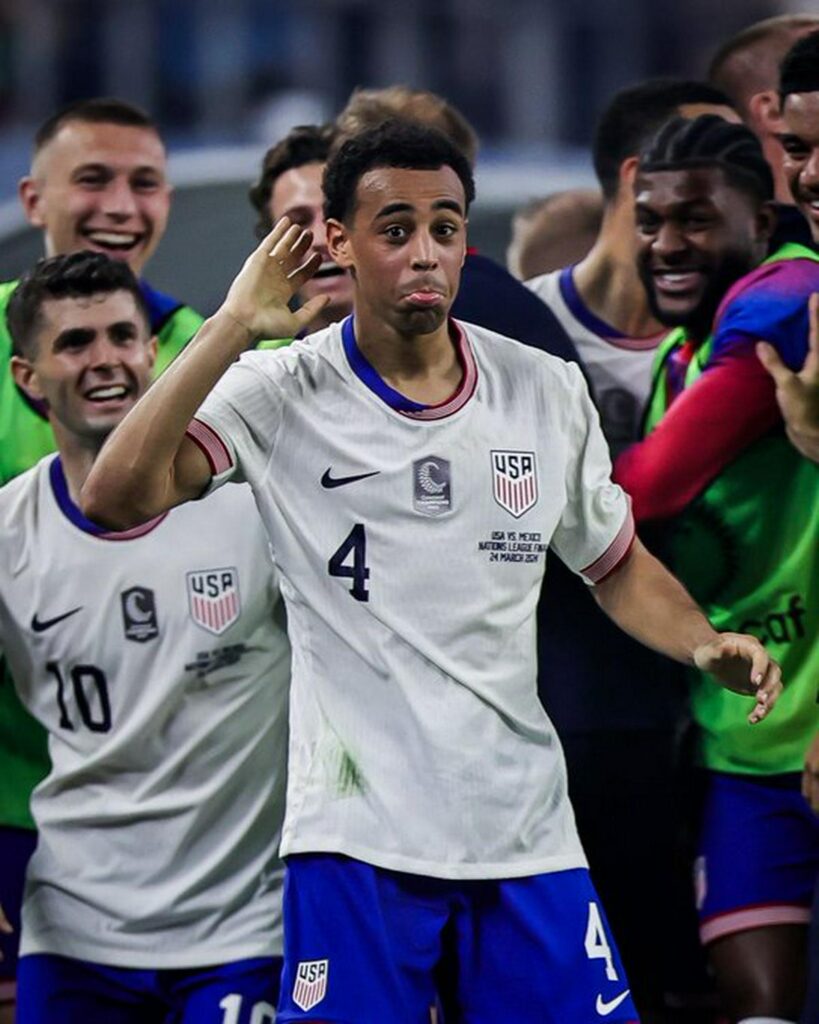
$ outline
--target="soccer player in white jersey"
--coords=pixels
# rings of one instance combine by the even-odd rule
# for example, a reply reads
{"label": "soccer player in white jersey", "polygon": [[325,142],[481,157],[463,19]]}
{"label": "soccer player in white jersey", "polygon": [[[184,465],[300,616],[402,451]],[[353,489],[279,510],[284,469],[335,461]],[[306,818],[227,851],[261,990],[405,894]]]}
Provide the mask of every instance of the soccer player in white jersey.
{"label": "soccer player in white jersey", "polygon": [[665,331],[650,311],[637,271],[633,187],[639,152],[666,120],[676,115],[694,118],[703,113],[714,113],[736,122],[740,120],[726,96],[704,82],[670,79],[652,79],[619,91],[602,114],[596,127],[592,150],[594,167],[603,196],[603,223],[592,250],[577,263],[524,282],[549,306],[572,339],[589,374],[605,434],[615,456],[638,438],[640,424],[650,388],[652,361]]}
{"label": "soccer player in white jersey", "polygon": [[420,1024],[428,1021],[436,968],[450,966],[453,1021],[579,1024],[637,1019],[627,983],[588,875],[569,804],[560,744],[536,697],[534,613],[548,545],[595,586],[596,597],[627,629],[673,656],[708,667],[727,685],[756,695],[750,720],[764,718],[780,691],[779,671],[753,637],[716,634],[680,586],[635,539],[626,495],[609,480],[609,457],[580,372],[575,367],[481,328],[448,320],[466,248],[466,216],[474,191],[469,165],[443,136],[421,125],[390,122],[346,141],[329,163],[324,180],[329,251],[355,278],[355,315],[278,351],[238,357],[252,336],[295,336],[321,307],[318,297],[293,314],[286,301],[320,262],[309,252],[310,236],[283,219],[248,260],[221,307],[188,349],[112,434],[83,488],[82,505],[91,517],[125,528],[230,480],[251,482],[280,568],[293,649],[288,797],[282,849],[286,857],[285,958],[278,1021]]}
{"label": "soccer player in white jersey", "polygon": [[83,252],[42,261],[23,278],[9,303],[8,317],[15,348],[12,365],[17,384],[47,407],[59,450],[0,490],[0,650],[8,658],[22,702],[49,732],[52,771],[32,796],[39,841],[27,871],[18,980],[17,1024],[142,1024],[145,1020],[197,1024],[261,1024],[273,1021],[281,966],[281,864],[277,855],[284,798],[289,647],[279,619],[280,598],[266,538],[248,487],[230,488],[208,505],[183,507],[125,534],[102,531],[81,514],[76,498],[103,440],[148,387],[156,351],[139,286],[127,266],[102,254]]}

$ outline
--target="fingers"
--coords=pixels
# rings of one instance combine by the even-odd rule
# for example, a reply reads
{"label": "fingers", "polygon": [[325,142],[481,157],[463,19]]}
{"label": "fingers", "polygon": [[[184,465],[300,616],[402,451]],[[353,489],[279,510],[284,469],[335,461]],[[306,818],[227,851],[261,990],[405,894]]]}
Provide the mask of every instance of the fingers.
{"label": "fingers", "polygon": [[[781,670],[778,664],[772,660],[768,660],[767,666],[762,676],[757,689],[755,706],[748,718],[749,724],[755,724],[763,720],[770,712],[775,705],[782,691]],[[758,675],[751,678],[759,678]]]}
{"label": "fingers", "polygon": [[314,297],[304,304],[294,313],[294,317],[298,323],[298,331],[300,331],[310,323],[327,304],[331,299],[326,294]]}
{"label": "fingers", "polygon": [[792,375],[791,372],[782,361],[778,353],[774,347],[766,342],[758,342],[755,347],[756,355],[766,370],[773,378],[777,385],[784,385]]}
{"label": "fingers", "polygon": [[[280,265],[289,274],[299,266],[312,243],[312,232],[302,229],[299,225],[291,224],[280,234],[278,239],[269,252],[267,257]],[[283,217],[276,226],[283,226],[290,223]]]}

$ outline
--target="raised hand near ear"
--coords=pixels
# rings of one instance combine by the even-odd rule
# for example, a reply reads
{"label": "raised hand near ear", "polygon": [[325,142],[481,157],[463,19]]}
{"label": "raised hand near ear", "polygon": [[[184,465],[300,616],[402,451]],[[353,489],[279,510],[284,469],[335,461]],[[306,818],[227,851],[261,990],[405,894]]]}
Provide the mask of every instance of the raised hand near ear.
{"label": "raised hand near ear", "polygon": [[301,228],[283,217],[248,258],[230,288],[221,310],[242,325],[256,338],[286,338],[295,336],[308,325],[327,303],[328,296],[316,296],[293,312],[287,304],[321,265],[321,257],[316,252],[308,255],[312,242],[312,233]]}

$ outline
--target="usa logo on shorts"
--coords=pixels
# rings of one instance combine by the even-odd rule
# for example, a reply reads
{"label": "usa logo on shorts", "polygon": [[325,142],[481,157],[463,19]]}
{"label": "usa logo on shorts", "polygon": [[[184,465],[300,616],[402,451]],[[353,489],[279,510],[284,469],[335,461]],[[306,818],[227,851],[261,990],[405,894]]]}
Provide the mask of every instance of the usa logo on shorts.
{"label": "usa logo on shorts", "polygon": [[190,613],[194,622],[202,628],[215,635],[220,635],[239,618],[241,607],[237,568],[227,567],[216,569],[200,570],[187,573],[186,578]]}
{"label": "usa logo on shorts", "polygon": [[326,994],[329,965],[328,959],[309,961],[302,961],[297,964],[295,981],[292,996],[294,1003],[302,1010],[306,1012],[313,1008],[324,999]]}
{"label": "usa logo on shorts", "polygon": [[519,518],[536,504],[538,497],[538,486],[535,453],[525,451],[491,450],[493,486],[493,494],[495,501],[515,518]]}

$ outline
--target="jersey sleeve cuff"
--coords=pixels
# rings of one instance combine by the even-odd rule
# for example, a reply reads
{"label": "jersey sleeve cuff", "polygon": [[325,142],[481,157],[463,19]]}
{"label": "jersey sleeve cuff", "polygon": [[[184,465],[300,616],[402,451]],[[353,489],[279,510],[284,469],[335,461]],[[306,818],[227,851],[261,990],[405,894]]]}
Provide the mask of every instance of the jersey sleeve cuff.
{"label": "jersey sleeve cuff", "polygon": [[235,464],[231,451],[217,432],[201,419],[194,418],[190,423],[186,431],[186,436],[190,438],[204,454],[207,460],[214,478],[218,478],[232,471]]}
{"label": "jersey sleeve cuff", "polygon": [[604,553],[589,565],[581,570],[581,575],[594,585],[598,584],[616,570],[629,553],[635,538],[635,525],[631,506],[629,501],[626,517],[620,529]]}

